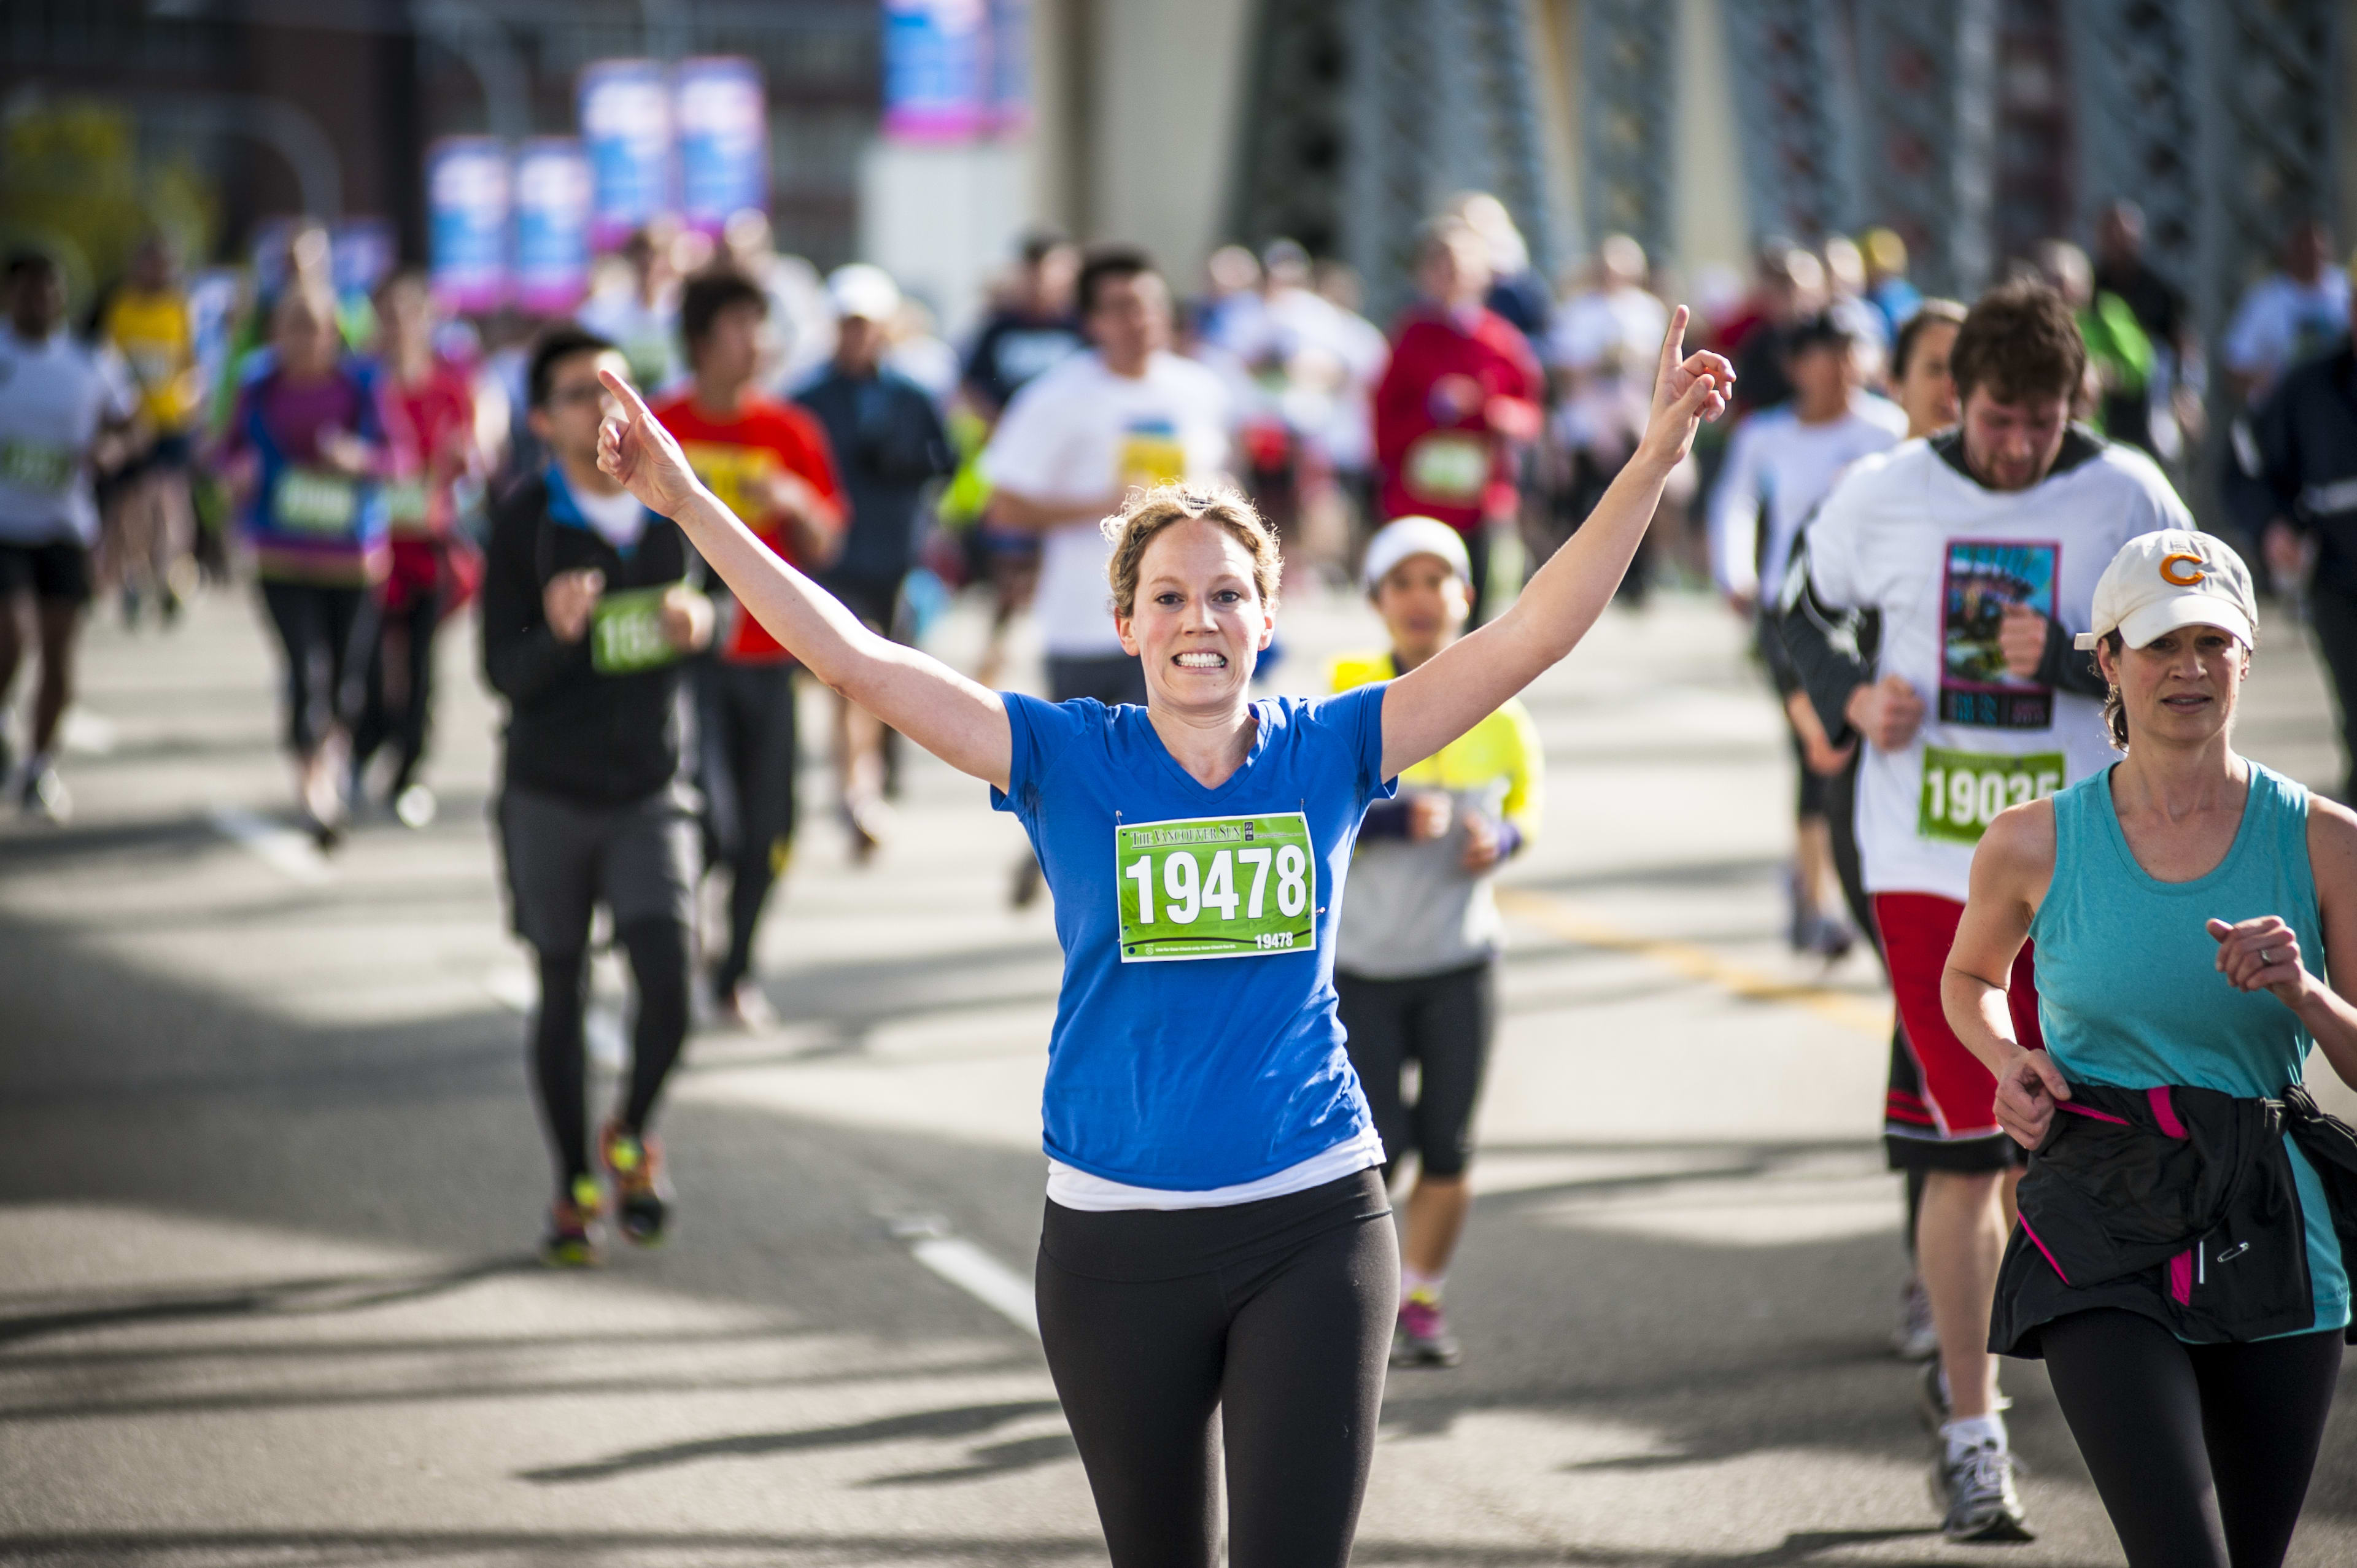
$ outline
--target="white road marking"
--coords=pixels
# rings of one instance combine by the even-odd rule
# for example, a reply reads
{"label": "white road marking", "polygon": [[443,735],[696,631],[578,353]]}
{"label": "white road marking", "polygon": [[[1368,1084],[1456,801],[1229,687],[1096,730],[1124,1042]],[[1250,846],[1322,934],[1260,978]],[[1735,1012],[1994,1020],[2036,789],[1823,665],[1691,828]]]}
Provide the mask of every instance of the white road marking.
{"label": "white road marking", "polygon": [[324,856],[307,836],[242,808],[222,806],[212,808],[208,816],[215,830],[290,879],[308,885],[317,885],[332,880],[332,872]]}
{"label": "white road marking", "polygon": [[1033,1283],[970,1240],[949,1233],[944,1223],[937,1219],[920,1218],[895,1222],[894,1234],[909,1242],[915,1261],[1004,1316],[1036,1339],[1039,1334]]}
{"label": "white road marking", "polygon": [[119,736],[116,723],[103,715],[78,707],[72,707],[62,717],[59,737],[63,749],[70,753],[100,756],[112,755],[118,744]]}

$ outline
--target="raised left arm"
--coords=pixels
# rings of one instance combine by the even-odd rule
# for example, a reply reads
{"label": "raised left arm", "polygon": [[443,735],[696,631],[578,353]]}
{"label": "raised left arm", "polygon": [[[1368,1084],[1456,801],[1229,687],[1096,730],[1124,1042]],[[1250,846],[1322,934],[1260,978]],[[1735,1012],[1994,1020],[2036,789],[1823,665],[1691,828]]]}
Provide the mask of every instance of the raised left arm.
{"label": "raised left arm", "polygon": [[1663,341],[1651,420],[1641,446],[1577,533],[1558,550],[1501,616],[1390,684],[1383,703],[1383,775],[1389,779],[1457,738],[1575,647],[1609,603],[1649,526],[1670,473],[1689,450],[1698,424],[1725,411],[1735,375],[1727,361],[1714,353],[1682,354],[1688,311],[1680,306]]}

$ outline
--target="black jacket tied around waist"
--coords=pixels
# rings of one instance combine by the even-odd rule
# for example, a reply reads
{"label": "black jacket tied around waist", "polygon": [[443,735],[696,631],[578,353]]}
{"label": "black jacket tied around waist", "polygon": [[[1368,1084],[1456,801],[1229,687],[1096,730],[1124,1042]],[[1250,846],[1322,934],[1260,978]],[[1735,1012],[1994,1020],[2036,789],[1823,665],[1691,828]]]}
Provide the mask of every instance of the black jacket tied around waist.
{"label": "black jacket tied around waist", "polygon": [[2004,1258],[1992,1316],[1990,1348],[1997,1353],[2037,1358],[2040,1326],[2069,1313],[2105,1307],[2135,1311],[2193,1343],[2241,1342],[2310,1329],[2317,1317],[2305,1223],[2285,1135],[2296,1142],[2320,1178],[2344,1262],[2357,1254],[2357,1131],[2321,1112],[2299,1085],[2261,1100],[2183,1085],[2139,1090],[2074,1082],[2019,1185],[2020,1217]]}

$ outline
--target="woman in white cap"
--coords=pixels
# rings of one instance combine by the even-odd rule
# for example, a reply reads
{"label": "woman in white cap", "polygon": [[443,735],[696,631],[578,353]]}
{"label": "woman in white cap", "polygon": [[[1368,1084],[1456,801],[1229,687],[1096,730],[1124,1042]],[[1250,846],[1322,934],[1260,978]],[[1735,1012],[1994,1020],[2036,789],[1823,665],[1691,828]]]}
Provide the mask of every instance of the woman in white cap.
{"label": "woman in white cap", "polygon": [[[1362,822],[1336,950],[1335,983],[1349,1050],[1387,1155],[1386,1177],[1412,1150],[1418,1162],[1406,1198],[1400,1300],[1392,1356],[1395,1366],[1455,1365],[1461,1352],[1442,1315],[1443,1282],[1470,1209],[1471,1125],[1494,1025],[1494,972],[1502,929],[1490,887],[1493,872],[1537,832],[1544,758],[1534,724],[1518,699],[1510,698],[1465,734],[1401,774],[1397,796],[1371,805]],[[1337,693],[1407,674],[1460,639],[1470,611],[1469,557],[1460,533],[1432,517],[1405,517],[1388,523],[1371,539],[1361,569],[1367,591],[1390,636],[1388,651],[1342,657],[1332,670]],[[1404,1069],[1415,1063],[1418,1090],[1413,1105],[1404,1101]]]}
{"label": "woman in white cap", "polygon": [[[1999,1122],[2033,1154],[1992,1313],[1991,1349],[2047,1360],[2053,1388],[2133,1566],[2273,1568],[2290,1542],[2329,1412],[2352,1307],[2345,1243],[2357,1243],[2357,1134],[2319,1112],[2299,1083],[2312,1045],[2343,1080],[2357,1085],[2357,1008],[2340,992],[2357,972],[2357,814],[2235,753],[2230,729],[2255,642],[2255,611],[2246,568],[2214,537],[2171,530],[2137,536],[2118,552],[2093,594],[2093,629],[2080,638],[2110,688],[2104,715],[2123,759],[2056,794],[2000,813],[1980,842],[1942,995],[1949,1023],[1996,1076]],[[2044,1052],[2019,1047],[2005,984],[2024,940],[2035,940]]]}
{"label": "woman in white cap", "polygon": [[1003,695],[879,635],[759,542],[707,490],[619,377],[608,381],[625,409],[602,429],[600,465],[654,510],[675,518],[743,602],[819,678],[963,772],[986,781],[1039,851],[1065,960],[1042,1108],[1049,1175],[1036,1285],[1042,1344],[1095,1498],[1114,1567],[1207,1568],[1219,1555],[1222,1453],[1231,1568],[1343,1568],[1370,1467],[1399,1269],[1379,1166],[1384,1155],[1342,1040],[1331,978],[1337,923],[1360,820],[1400,772],[1458,738],[1576,645],[1602,612],[1700,422],[1724,412],[1733,373],[1717,355],[1683,353],[1684,309],[1665,336],[1645,440],[1588,521],[1496,621],[1400,678],[1317,701],[1251,696],[1253,670],[1275,632],[1276,542],[1247,501],[1227,489],[1168,484],[1138,493],[1103,526],[1110,553],[1101,599],[1126,655],[1142,661],[1146,705]]}

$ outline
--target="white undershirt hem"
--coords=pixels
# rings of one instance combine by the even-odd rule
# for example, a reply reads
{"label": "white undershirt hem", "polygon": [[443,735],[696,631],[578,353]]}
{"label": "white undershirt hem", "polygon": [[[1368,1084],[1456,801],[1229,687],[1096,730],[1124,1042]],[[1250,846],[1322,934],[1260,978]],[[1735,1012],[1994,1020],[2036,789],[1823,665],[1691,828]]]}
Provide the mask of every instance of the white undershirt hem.
{"label": "white undershirt hem", "polygon": [[1295,1193],[1340,1179],[1384,1163],[1384,1150],[1372,1124],[1349,1140],[1288,1167],[1253,1181],[1202,1190],[1175,1190],[1138,1187],[1097,1176],[1050,1158],[1046,1196],[1065,1208],[1094,1212],[1144,1209],[1172,1210],[1232,1206]]}

